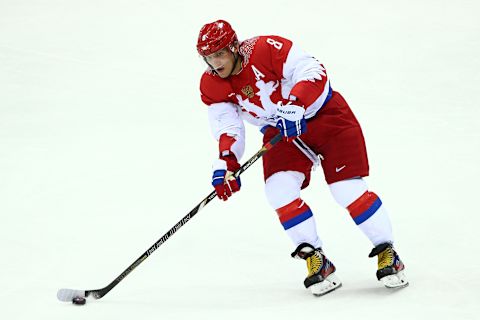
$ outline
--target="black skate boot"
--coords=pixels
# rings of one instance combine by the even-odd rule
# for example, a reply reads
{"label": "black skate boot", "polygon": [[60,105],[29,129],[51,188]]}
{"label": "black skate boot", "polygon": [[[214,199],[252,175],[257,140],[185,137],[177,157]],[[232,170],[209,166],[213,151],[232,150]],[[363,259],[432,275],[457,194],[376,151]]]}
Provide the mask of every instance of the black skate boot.
{"label": "black skate boot", "polygon": [[330,292],[340,287],[341,283],[340,279],[335,274],[336,269],[332,262],[327,259],[320,248],[315,249],[314,247],[306,243],[301,243],[291,255],[292,257],[306,260],[307,263],[308,275],[304,282],[305,287],[311,290],[312,293],[317,296],[321,296]]}
{"label": "black skate boot", "polygon": [[377,279],[383,283],[387,288],[402,288],[408,286],[409,283],[405,276],[404,271],[405,266],[396,252],[393,247],[392,243],[384,243],[377,246],[373,249],[369,255],[371,257],[378,256],[378,269],[376,273]]}

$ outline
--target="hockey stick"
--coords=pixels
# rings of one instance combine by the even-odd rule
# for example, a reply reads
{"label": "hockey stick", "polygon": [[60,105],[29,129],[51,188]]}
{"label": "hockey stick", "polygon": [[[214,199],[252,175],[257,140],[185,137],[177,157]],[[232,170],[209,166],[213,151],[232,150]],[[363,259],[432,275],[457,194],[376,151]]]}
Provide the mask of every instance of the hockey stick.
{"label": "hockey stick", "polygon": [[[57,293],[57,297],[60,301],[71,302],[74,297],[92,297],[95,299],[99,299],[104,296],[118,284],[139,265],[144,261],[156,250],[183,226],[207,204],[215,198],[217,192],[213,191],[194,208],[157,241],[114,280],[104,288],[92,290],[60,289]],[[234,177],[238,177],[260,158],[278,142],[282,139],[282,134],[277,134],[246,162],[233,174]]]}

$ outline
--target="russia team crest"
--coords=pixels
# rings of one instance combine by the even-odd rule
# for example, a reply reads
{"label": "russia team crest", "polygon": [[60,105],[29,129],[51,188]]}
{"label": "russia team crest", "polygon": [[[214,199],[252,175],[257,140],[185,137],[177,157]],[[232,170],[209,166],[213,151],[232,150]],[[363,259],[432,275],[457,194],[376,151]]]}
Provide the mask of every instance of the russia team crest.
{"label": "russia team crest", "polygon": [[253,86],[248,85],[244,87],[241,90],[244,95],[248,97],[246,98],[253,98],[254,96],[254,91],[252,87]]}

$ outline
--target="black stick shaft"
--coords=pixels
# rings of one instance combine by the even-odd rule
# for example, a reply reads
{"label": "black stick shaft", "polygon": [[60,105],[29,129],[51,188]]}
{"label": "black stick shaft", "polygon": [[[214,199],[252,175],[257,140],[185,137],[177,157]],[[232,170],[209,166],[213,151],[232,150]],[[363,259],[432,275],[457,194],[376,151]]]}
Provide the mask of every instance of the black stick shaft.
{"label": "black stick shaft", "polygon": [[[205,198],[174,226],[169,230],[145,252],[127,268],[115,279],[107,286],[101,289],[93,290],[85,290],[85,296],[91,296],[96,299],[99,299],[103,297],[119,283],[154,252],[165,242],[182,227],[206,205],[215,198],[217,192],[213,191]],[[233,176],[238,177],[245,171],[255,162],[260,158],[278,142],[282,139],[282,134],[277,134],[235,172]]]}

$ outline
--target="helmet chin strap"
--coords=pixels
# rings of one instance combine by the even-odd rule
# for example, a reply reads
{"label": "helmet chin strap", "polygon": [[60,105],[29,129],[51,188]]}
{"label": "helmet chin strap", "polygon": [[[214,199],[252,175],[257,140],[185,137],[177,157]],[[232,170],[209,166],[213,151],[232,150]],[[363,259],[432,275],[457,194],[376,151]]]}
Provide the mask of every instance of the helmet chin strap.
{"label": "helmet chin strap", "polygon": [[231,76],[238,62],[240,54],[239,56],[238,52],[235,56],[235,54],[232,49],[232,51],[231,51],[234,56],[234,60],[232,68],[228,76],[227,77]]}
{"label": "helmet chin strap", "polygon": [[205,62],[209,67],[213,73],[218,74],[213,66],[209,63],[207,61],[206,57],[203,57],[203,59]]}

